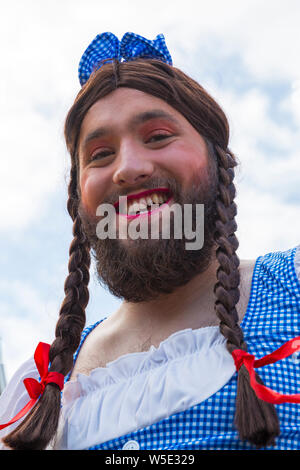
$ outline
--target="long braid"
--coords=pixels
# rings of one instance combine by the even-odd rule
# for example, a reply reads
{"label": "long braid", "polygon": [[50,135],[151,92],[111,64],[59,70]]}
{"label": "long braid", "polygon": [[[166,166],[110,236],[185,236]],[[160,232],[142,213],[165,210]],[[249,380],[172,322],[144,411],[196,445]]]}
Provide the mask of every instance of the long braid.
{"label": "long braid", "polygon": [[69,186],[69,197],[67,205],[68,211],[73,221],[73,239],[70,246],[68,268],[69,272],[64,285],[65,297],[61,307],[55,333],[56,338],[51,347],[49,355],[51,363],[51,370],[57,371],[56,361],[59,361],[59,367],[63,369],[63,373],[65,376],[72,367],[73,355],[79,344],[82,331],[86,322],[85,309],[89,300],[88,282],[90,278],[89,274],[90,260],[90,246],[85,234],[82,229],[82,225],[78,212],[78,198],[76,197],[77,185],[77,175],[76,164],[71,167],[71,178]]}
{"label": "long braid", "polygon": [[[50,371],[55,371],[65,375],[71,370],[73,363],[73,355],[79,345],[81,334],[85,324],[85,309],[88,303],[89,297],[88,285],[89,281],[90,253],[90,246],[82,229],[81,221],[78,215],[77,176],[76,164],[72,164],[69,187],[68,211],[73,221],[73,239],[71,243],[69,253],[70,257],[68,266],[69,272],[64,284],[65,296],[60,309],[55,333],[56,337],[51,346],[49,356],[51,364]],[[54,436],[57,428],[60,412],[61,392],[55,384],[49,383],[46,387],[43,394],[37,403],[20,425],[3,439],[4,443],[13,449],[20,450],[41,450],[45,448]]]}
{"label": "long braid", "polygon": [[[215,241],[217,245],[216,257],[220,266],[217,271],[217,282],[214,288],[216,298],[215,309],[216,314],[220,320],[220,330],[227,340],[227,349],[231,353],[236,349],[248,350],[240,324],[236,307],[239,300],[240,294],[239,290],[240,276],[238,267],[240,263],[236,251],[239,245],[235,233],[237,226],[235,219],[237,208],[234,202],[236,191],[233,183],[234,175],[234,168],[237,164],[232,153],[216,145],[215,150],[218,158],[219,184],[216,205],[217,217],[216,224]],[[246,369],[243,365],[238,372],[238,379],[236,405],[235,424],[242,440],[247,440],[258,447],[274,444],[274,438],[279,435],[279,422],[274,405],[261,400],[257,397],[250,384],[249,375]],[[257,380],[262,383],[261,378],[256,374]]]}

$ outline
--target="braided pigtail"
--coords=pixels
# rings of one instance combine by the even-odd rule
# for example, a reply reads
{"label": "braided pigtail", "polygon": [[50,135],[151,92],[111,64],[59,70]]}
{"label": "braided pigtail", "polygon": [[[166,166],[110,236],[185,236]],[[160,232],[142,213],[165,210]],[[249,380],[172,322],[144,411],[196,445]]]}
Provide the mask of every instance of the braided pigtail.
{"label": "braided pigtail", "polygon": [[[234,174],[234,168],[237,164],[231,151],[225,152],[221,147],[215,146],[216,154],[218,158],[219,178],[219,185],[216,203],[217,218],[216,223],[215,241],[217,245],[216,256],[220,266],[217,271],[217,282],[214,288],[214,292],[216,296],[215,309],[217,315],[220,320],[220,330],[227,340],[227,349],[231,353],[236,349],[247,351],[247,345],[244,339],[243,331],[239,325],[239,320],[236,308],[240,295],[239,290],[240,276],[238,268],[240,263],[236,251],[239,245],[235,233],[237,226],[235,219],[237,209],[234,199],[236,192],[233,182]],[[241,439],[246,440],[258,447],[268,446],[274,444],[274,438],[279,435],[279,422],[274,405],[261,400],[256,395],[251,386],[248,372],[244,365],[238,370],[238,378],[236,404],[235,423]],[[262,383],[261,378],[256,374],[257,382]]]}
{"label": "braided pigtail", "polygon": [[[74,237],[71,243],[69,253],[69,273],[64,284],[65,297],[61,306],[55,332],[56,338],[50,347],[49,358],[51,363],[50,370],[66,375],[71,370],[73,363],[73,355],[79,345],[81,334],[85,324],[85,309],[88,303],[89,297],[88,285],[89,281],[90,253],[90,247],[82,228],[78,214],[77,179],[77,172],[76,165],[72,164],[71,175],[68,191],[69,193],[68,210],[73,222],[73,233]],[[15,450],[41,450],[45,448],[54,436],[58,425],[60,411],[61,393],[57,385],[50,383],[45,386],[44,392],[36,404],[17,428],[3,438],[4,444]]]}

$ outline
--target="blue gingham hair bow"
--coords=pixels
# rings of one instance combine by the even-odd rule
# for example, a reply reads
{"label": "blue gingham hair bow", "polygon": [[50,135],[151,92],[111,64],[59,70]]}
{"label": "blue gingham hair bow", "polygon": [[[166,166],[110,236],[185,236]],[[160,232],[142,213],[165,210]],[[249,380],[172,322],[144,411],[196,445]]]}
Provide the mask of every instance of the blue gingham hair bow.
{"label": "blue gingham hair bow", "polygon": [[154,40],[147,39],[142,36],[129,32],[125,33],[120,42],[114,34],[106,32],[96,36],[87,48],[81,58],[78,71],[80,84],[83,86],[90,76],[92,72],[100,68],[103,63],[115,60],[122,61],[129,61],[140,58],[154,58],[172,65],[172,59],[165,43],[164,35],[159,33]]}

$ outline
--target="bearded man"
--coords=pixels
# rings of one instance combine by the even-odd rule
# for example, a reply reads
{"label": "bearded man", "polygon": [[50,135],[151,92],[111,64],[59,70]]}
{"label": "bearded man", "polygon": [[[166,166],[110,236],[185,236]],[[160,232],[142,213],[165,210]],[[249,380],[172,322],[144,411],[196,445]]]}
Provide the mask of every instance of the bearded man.
{"label": "bearded man", "polygon": [[[120,42],[112,33],[104,33],[97,36],[84,53],[79,66],[79,76],[82,87],[66,119],[65,136],[71,159],[68,210],[74,222],[68,274],[64,297],[52,347],[41,349],[17,372],[1,398],[4,412],[1,423],[18,411],[16,418],[1,426],[11,431],[3,440],[4,445],[16,449],[44,449],[49,445],[56,449],[212,449],[299,448],[300,440],[299,418],[300,378],[297,361],[290,359],[300,349],[299,326],[300,284],[300,248],[296,247],[285,252],[269,253],[254,260],[239,260],[236,253],[238,249],[234,177],[237,160],[229,148],[229,126],[224,112],[209,94],[196,82],[174,66],[162,34],[152,41],[132,33],[126,33]],[[85,311],[88,301],[90,249],[94,255],[99,282],[123,301],[117,311],[85,329]],[[46,364],[39,376],[38,357],[47,357]],[[265,365],[260,374],[268,384],[266,388],[254,369]],[[19,388],[24,378],[27,391]],[[33,402],[27,406],[28,392]],[[29,412],[22,422],[17,421]]]}

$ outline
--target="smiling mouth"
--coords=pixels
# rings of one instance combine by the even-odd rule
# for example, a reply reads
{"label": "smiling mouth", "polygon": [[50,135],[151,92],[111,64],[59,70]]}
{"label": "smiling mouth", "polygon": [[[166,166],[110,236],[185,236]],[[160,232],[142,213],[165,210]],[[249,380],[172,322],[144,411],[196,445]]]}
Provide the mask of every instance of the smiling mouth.
{"label": "smiling mouth", "polygon": [[114,204],[117,214],[123,216],[127,216],[127,218],[134,218],[138,217],[142,215],[148,215],[159,209],[163,205],[168,204],[172,197],[171,191],[167,188],[157,188],[145,191],[136,194],[132,194],[128,196],[120,196],[119,201]]}

